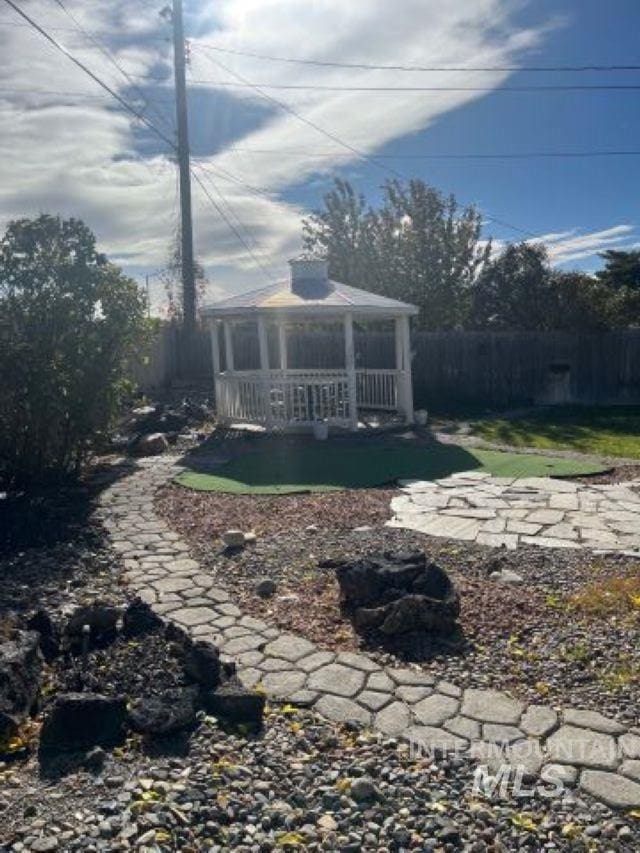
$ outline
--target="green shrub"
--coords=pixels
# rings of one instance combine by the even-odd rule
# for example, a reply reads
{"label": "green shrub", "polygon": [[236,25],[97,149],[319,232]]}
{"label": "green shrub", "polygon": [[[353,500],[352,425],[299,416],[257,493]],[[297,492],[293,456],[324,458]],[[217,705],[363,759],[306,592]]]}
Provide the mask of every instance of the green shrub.
{"label": "green shrub", "polygon": [[92,447],[104,434],[116,413],[122,395],[127,389],[127,361],[146,339],[145,300],[136,284],[96,250],[94,234],[79,220],[42,215],[37,218],[12,221],[0,243],[0,477],[8,487],[20,487],[49,478],[77,472]]}

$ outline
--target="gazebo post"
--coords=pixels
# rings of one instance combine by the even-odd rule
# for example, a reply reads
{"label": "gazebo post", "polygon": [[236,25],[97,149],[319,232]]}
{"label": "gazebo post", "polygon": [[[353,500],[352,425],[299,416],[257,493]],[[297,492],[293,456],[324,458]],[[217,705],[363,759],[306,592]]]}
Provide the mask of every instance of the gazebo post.
{"label": "gazebo post", "polygon": [[262,379],[263,401],[265,416],[265,425],[267,429],[271,429],[272,425],[272,415],[270,401],[269,355],[268,348],[267,328],[265,318],[261,313],[257,319],[260,359],[260,370]]}
{"label": "gazebo post", "polygon": [[288,370],[288,360],[287,341],[286,326],[284,320],[278,320],[278,336],[279,346],[280,366],[281,370]]}
{"label": "gazebo post", "polygon": [[413,424],[413,402],[410,343],[410,325],[408,316],[404,315],[396,319],[395,329],[396,343],[396,367],[398,371],[398,397],[399,407],[408,424]]}
{"label": "gazebo post", "polygon": [[349,404],[350,428],[356,431],[358,423],[357,388],[353,326],[353,315],[350,313],[345,313],[344,318],[345,346],[345,365],[347,376]]}
{"label": "gazebo post", "polygon": [[222,420],[225,416],[223,409],[220,391],[220,384],[219,380],[220,374],[220,353],[218,329],[218,322],[214,319],[210,325],[210,331],[212,358],[213,368],[215,401],[218,418]]}
{"label": "gazebo post", "polygon": [[232,337],[233,331],[232,323],[229,321],[224,321],[225,356],[226,362],[226,368],[229,373],[234,372],[234,360],[233,341]]}

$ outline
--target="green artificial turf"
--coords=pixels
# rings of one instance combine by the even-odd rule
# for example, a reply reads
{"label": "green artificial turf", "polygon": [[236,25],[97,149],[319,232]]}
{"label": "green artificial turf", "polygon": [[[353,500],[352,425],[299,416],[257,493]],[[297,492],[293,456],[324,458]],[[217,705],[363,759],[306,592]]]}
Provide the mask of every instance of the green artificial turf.
{"label": "green artificial turf", "polygon": [[610,457],[621,457],[640,459],[640,406],[594,407],[563,406],[535,410],[523,416],[510,419],[490,418],[476,421],[471,424],[473,433],[488,441],[518,447],[526,447],[540,449],[568,449]]}
{"label": "green artificial turf", "polygon": [[301,447],[284,450],[252,451],[239,456],[220,468],[218,473],[201,473],[194,470],[181,473],[175,481],[194,490],[242,494],[282,494],[300,492],[318,492],[378,486],[409,478],[431,480],[446,477],[452,473],[470,470],[483,470],[493,475],[506,477],[563,476],[597,473],[604,470],[595,464],[572,460],[539,456],[463,448],[455,445],[435,444],[427,447],[390,445],[356,446],[327,445],[321,446]]}

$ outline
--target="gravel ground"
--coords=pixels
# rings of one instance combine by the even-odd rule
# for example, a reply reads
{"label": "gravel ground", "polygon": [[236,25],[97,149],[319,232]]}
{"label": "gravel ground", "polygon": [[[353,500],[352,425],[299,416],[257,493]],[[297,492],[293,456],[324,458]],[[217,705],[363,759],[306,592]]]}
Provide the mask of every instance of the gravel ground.
{"label": "gravel ground", "polygon": [[410,755],[405,746],[384,737],[331,726],[307,711],[290,711],[286,707],[270,709],[262,736],[250,739],[219,729],[213,720],[204,721],[189,743],[189,755],[148,755],[134,741],[110,757],[102,774],[95,777],[84,771],[67,776],[53,785],[38,778],[33,767],[27,783],[5,772],[2,798],[8,818],[1,831],[8,851],[110,851],[136,849],[147,851],[244,851],[250,853],[274,850],[384,851],[431,850],[443,851],[574,850],[632,851],[640,845],[639,822],[571,793],[549,801],[538,793],[524,800],[485,799],[473,793],[473,767],[459,756],[437,762]]}
{"label": "gravel ground", "polygon": [[[22,853],[29,851],[178,851],[182,853],[286,850],[374,851],[433,850],[442,851],[579,850],[631,851],[640,849],[640,822],[631,815],[617,814],[574,791],[550,800],[537,791],[531,798],[484,798],[473,791],[473,766],[460,756],[438,761],[413,756],[394,740],[324,722],[311,712],[273,705],[269,710],[263,733],[254,739],[219,727],[214,719],[205,717],[189,741],[170,741],[148,746],[136,736],[108,755],[104,769],[95,775],[83,769],[52,778],[41,773],[34,753],[24,760],[0,760],[0,849]],[[6,554],[0,561],[0,618],[38,603],[59,612],[96,595],[121,601],[120,561],[109,549],[99,528],[87,523],[60,542]],[[426,545],[426,538],[385,529],[359,533],[294,530],[289,523],[287,533],[262,534],[254,548],[231,560],[210,555],[210,565],[249,602],[254,578],[265,573],[277,577],[282,595],[287,583],[300,586],[292,567],[308,566],[312,579],[332,584],[331,570],[317,570],[317,561],[369,548]],[[550,569],[539,552],[520,567],[534,585],[552,575],[569,590],[575,583],[575,567],[564,553]],[[481,552],[486,563],[489,552],[431,540],[430,546],[444,564],[448,558],[470,582]],[[153,678],[154,652],[142,662],[124,647],[120,656],[123,679]],[[504,609],[516,590],[488,587]],[[276,599],[277,618],[300,611],[294,600],[281,608]],[[477,656],[461,660],[470,669],[482,668]],[[429,666],[453,666],[452,658]],[[493,680],[492,662],[483,678]],[[104,658],[108,676],[114,660]],[[603,572],[615,564],[603,559]]]}
{"label": "gravel ground", "polygon": [[[569,607],[571,596],[585,587],[610,577],[638,577],[640,561],[616,555],[595,556],[587,551],[527,547],[510,552],[379,526],[384,502],[389,500],[390,490],[358,493],[357,501],[352,495],[297,496],[293,505],[290,498],[274,497],[260,499],[261,532],[255,545],[229,557],[222,554],[216,537],[223,519],[231,527],[250,528],[256,516],[245,517],[245,500],[233,496],[203,495],[168,486],[159,497],[159,510],[192,545],[197,557],[222,586],[228,586],[246,612],[303,635],[325,648],[348,650],[365,648],[383,663],[393,663],[392,658],[406,658],[401,649],[382,650],[356,634],[340,608],[332,561],[388,550],[422,549],[450,572],[462,596],[461,624],[467,644],[462,653],[436,647],[421,665],[431,673],[466,687],[494,687],[511,691],[526,700],[590,708],[637,725],[640,720],[640,608],[615,616],[589,616]],[[490,570],[511,568],[525,580],[520,586],[507,585],[488,578]],[[254,592],[256,580],[269,576],[279,585],[275,597],[263,601]],[[373,524],[369,530],[353,531],[354,526]]]}

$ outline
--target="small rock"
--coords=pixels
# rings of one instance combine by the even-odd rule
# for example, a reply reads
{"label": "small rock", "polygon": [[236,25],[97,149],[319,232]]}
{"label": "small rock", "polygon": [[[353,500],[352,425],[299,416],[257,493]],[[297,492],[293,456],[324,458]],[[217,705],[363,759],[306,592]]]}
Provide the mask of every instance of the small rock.
{"label": "small rock", "polygon": [[378,798],[378,792],[372,779],[368,777],[362,777],[353,782],[350,789],[351,797],[357,802],[365,802],[374,800]]}
{"label": "small rock", "polygon": [[88,770],[92,772],[98,772],[102,770],[106,759],[106,753],[101,747],[97,746],[87,752],[83,761],[83,766]]}
{"label": "small rock", "polygon": [[503,570],[493,572],[488,576],[492,579],[503,583],[517,585],[523,583],[523,577],[516,572],[509,569],[501,569]]}
{"label": "small rock", "polygon": [[229,529],[222,534],[222,541],[227,548],[242,548],[245,544],[245,535],[242,530],[233,529]]}
{"label": "small rock", "polygon": [[49,853],[49,851],[54,851],[58,849],[58,841],[56,837],[52,836],[38,838],[32,842],[30,849],[36,853]]}
{"label": "small rock", "polygon": [[338,825],[334,818],[329,814],[324,814],[319,818],[317,822],[317,826],[322,830],[326,832],[331,832],[337,830]]}
{"label": "small rock", "polygon": [[257,595],[263,598],[268,598],[275,594],[277,587],[276,583],[270,578],[263,578],[258,581],[255,587],[255,591]]}

